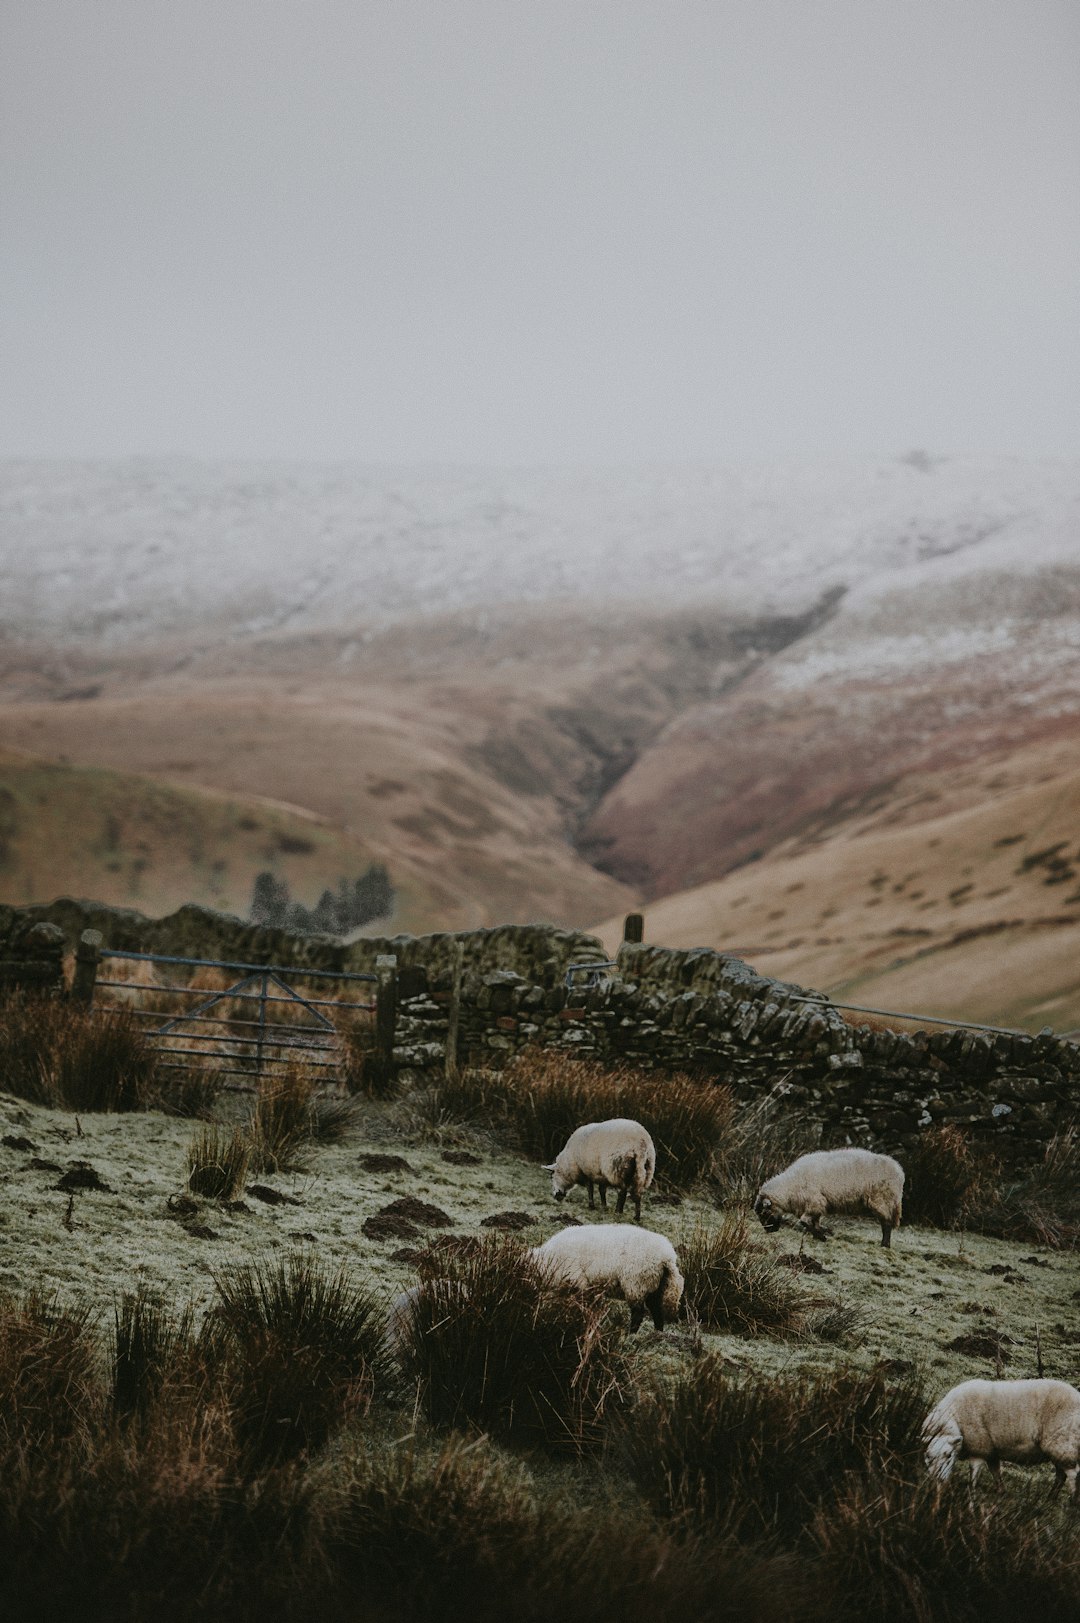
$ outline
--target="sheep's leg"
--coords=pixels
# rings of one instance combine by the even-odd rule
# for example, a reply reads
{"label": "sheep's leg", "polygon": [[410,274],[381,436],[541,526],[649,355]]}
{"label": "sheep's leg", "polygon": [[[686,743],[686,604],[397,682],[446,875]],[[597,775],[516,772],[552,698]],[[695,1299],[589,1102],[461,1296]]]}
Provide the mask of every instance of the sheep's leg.
{"label": "sheep's leg", "polygon": [[630,1329],[631,1333],[635,1333],[639,1328],[643,1320],[645,1312],[645,1307],[644,1303],[636,1303],[631,1305],[630,1310]]}
{"label": "sheep's leg", "polygon": [[606,1210],[607,1206],[606,1196],[609,1185],[604,1179],[600,1179],[598,1184],[601,1202],[601,1206]]}
{"label": "sheep's leg", "polygon": [[892,1224],[885,1218],[880,1219],[882,1234],[881,1245],[885,1248],[891,1248],[891,1236],[893,1229]]}
{"label": "sheep's leg", "polygon": [[662,1332],[664,1328],[663,1303],[663,1284],[655,1290],[645,1296],[645,1304],[649,1311],[657,1331]]}
{"label": "sheep's leg", "polygon": [[590,1209],[595,1209],[594,1194],[594,1183],[592,1179],[587,1179],[588,1203]]}
{"label": "sheep's leg", "polygon": [[1065,1482],[1067,1473],[1065,1469],[1062,1465],[1055,1463],[1055,1479],[1051,1489],[1051,1495],[1055,1496],[1059,1494],[1061,1489]]}
{"label": "sheep's leg", "polygon": [[641,1221],[641,1198],[640,1194],[635,1193],[634,1197],[635,1215],[635,1220],[639,1225]]}
{"label": "sheep's leg", "polygon": [[817,1212],[813,1213],[804,1213],[800,1221],[801,1226],[807,1229],[811,1236],[819,1240],[825,1240],[829,1238],[829,1234],[822,1226],[822,1213]]}

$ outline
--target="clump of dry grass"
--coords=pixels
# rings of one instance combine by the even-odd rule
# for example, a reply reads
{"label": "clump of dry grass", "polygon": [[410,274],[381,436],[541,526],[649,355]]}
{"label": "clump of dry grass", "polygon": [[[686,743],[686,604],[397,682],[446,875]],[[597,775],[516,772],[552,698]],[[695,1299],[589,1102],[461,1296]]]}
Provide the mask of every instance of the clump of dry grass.
{"label": "clump of dry grass", "polygon": [[661,1181],[685,1188],[715,1172],[733,1107],[729,1089],[680,1074],[667,1076],[623,1066],[606,1067],[594,1061],[577,1059],[557,1049],[531,1049],[517,1057],[502,1071],[464,1070],[457,1079],[440,1082],[429,1093],[426,1112],[431,1127],[455,1121],[493,1128],[522,1151],[542,1161],[553,1160],[577,1126],[592,1121],[625,1116],[643,1123],[656,1144],[658,1175]]}
{"label": "clump of dry grass", "polygon": [[0,1296],[0,1479],[4,1474],[4,1459],[14,1459],[27,1449],[53,1450],[66,1446],[96,1402],[97,1353],[91,1311],[85,1306],[64,1306],[56,1296],[34,1290],[23,1297]]}
{"label": "clump of dry grass", "polygon": [[716,1227],[698,1224],[678,1241],[678,1255],[685,1282],[684,1300],[687,1314],[697,1319],[704,1329],[750,1336],[796,1337],[806,1333],[811,1309],[823,1305],[800,1285],[789,1271],[778,1267],[767,1252],[751,1242],[749,1218],[744,1208],[732,1208],[723,1213]]}
{"label": "clump of dry grass", "polygon": [[945,1228],[964,1225],[990,1186],[999,1169],[993,1158],[976,1149],[969,1136],[953,1124],[928,1127],[905,1156],[904,1215],[907,1221]]}
{"label": "clump of dry grass", "polygon": [[0,1069],[5,1091],[44,1106],[84,1112],[139,1110],[153,1104],[160,1081],[157,1053],[130,1010],[91,1011],[66,999],[14,992],[0,1000]]}
{"label": "clump of dry grass", "polygon": [[1075,1515],[1047,1515],[1045,1496],[1031,1485],[1010,1484],[1009,1494],[987,1495],[976,1511],[970,1504],[966,1485],[958,1479],[946,1484],[851,1477],[809,1523],[806,1546],[822,1585],[833,1596],[832,1617],[854,1623],[908,1623],[939,1618],[945,1623],[1015,1623],[1016,1618],[1038,1618],[1046,1623],[1073,1623],[1080,1603],[1080,1523]]}
{"label": "clump of dry grass", "polygon": [[475,1623],[501,1623],[508,1613],[528,1623],[595,1610],[650,1618],[663,1623],[718,1616],[718,1596],[724,1616],[750,1623],[813,1623],[825,1615],[807,1562],[770,1551],[742,1550],[731,1544],[659,1526],[636,1505],[590,1504],[588,1516],[532,1492],[522,1471],[496,1456],[484,1441],[451,1437],[433,1457],[410,1446],[388,1459],[358,1462],[324,1526],[325,1561],[345,1593],[362,1593],[374,1617],[423,1618],[429,1623],[455,1623],[466,1616]]}
{"label": "clump of dry grass", "polygon": [[260,1080],[249,1127],[252,1172],[271,1173],[295,1170],[299,1166],[304,1148],[312,1142],[315,1126],[315,1078],[310,1068],[298,1063]]}
{"label": "clump of dry grass", "polygon": [[740,1538],[797,1538],[821,1509],[834,1503],[851,1478],[872,1481],[888,1476],[915,1481],[921,1470],[920,1428],[928,1407],[920,1382],[910,1375],[890,1383],[883,1373],[838,1368],[823,1374],[771,1379],[733,1377],[720,1358],[703,1358],[670,1389],[656,1388],[623,1417],[618,1448],[627,1469],[654,1510],[665,1516],[686,1516]]}
{"label": "clump of dry grass", "polygon": [[307,1253],[296,1251],[278,1263],[252,1264],[215,1275],[218,1298],[210,1330],[220,1336],[228,1363],[233,1424],[248,1465],[266,1466],[320,1448],[333,1427],[352,1414],[367,1412],[376,1385],[387,1377],[387,1356],[383,1340],[385,1309],[374,1293],[351,1280],[344,1270],[332,1270]]}
{"label": "clump of dry grass", "polygon": [[961,1228],[1019,1242],[1029,1241],[1057,1249],[1075,1248],[1080,1242],[1080,1123],[1068,1123],[1048,1141],[1037,1163],[1007,1174],[993,1151],[976,1143],[960,1128],[950,1125],[928,1128],[905,1157],[906,1178],[904,1208],[908,1220],[948,1228]]}
{"label": "clump of dry grass", "polygon": [[767,1093],[755,1099],[739,1102],[735,1105],[720,1148],[717,1182],[726,1200],[748,1206],[752,1204],[763,1182],[788,1165],[799,1156],[820,1147],[822,1126],[786,1105],[786,1086],[782,1079]]}
{"label": "clump of dry grass", "polygon": [[418,1384],[421,1407],[434,1424],[453,1427],[477,1426],[495,1435],[577,1449],[597,1443],[605,1414],[625,1400],[629,1385],[621,1334],[612,1324],[601,1294],[553,1287],[534,1257],[518,1243],[500,1236],[487,1238],[465,1252],[440,1251],[431,1258],[401,1331],[403,1362]]}
{"label": "clump of dry grass", "polygon": [[249,1167],[251,1148],[247,1135],[237,1127],[229,1130],[217,1125],[209,1125],[193,1136],[188,1149],[188,1186],[192,1193],[207,1199],[226,1201],[237,1199],[242,1192]]}

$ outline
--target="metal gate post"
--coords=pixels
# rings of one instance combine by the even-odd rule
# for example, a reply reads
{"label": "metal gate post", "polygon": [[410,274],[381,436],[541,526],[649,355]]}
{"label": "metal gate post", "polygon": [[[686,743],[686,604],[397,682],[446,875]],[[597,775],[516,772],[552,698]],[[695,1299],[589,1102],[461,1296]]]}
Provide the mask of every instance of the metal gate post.
{"label": "metal gate post", "polygon": [[266,1009],[269,981],[269,974],[265,971],[261,977],[257,1036],[256,1045],[256,1078],[261,1081],[263,1061],[263,1053],[266,1030]]}

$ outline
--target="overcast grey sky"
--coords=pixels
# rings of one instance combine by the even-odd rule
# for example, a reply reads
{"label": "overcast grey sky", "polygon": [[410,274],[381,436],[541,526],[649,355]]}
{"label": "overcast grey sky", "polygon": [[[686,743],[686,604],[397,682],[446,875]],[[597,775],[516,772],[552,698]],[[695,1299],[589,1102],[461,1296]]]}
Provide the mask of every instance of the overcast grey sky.
{"label": "overcast grey sky", "polygon": [[1,454],[97,456],[135,453],[504,462],[805,456],[906,450],[1060,452],[1080,448],[1080,4],[1075,0],[0,0]]}

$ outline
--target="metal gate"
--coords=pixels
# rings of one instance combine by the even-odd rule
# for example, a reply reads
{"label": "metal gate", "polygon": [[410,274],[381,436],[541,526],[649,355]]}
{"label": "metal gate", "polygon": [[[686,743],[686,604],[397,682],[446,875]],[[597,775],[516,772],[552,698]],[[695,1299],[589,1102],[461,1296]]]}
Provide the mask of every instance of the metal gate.
{"label": "metal gate", "polygon": [[[350,992],[364,984],[376,987],[380,978],[374,973],[338,972],[299,966],[257,965],[98,948],[98,964],[139,962],[155,966],[184,966],[194,974],[200,970],[224,971],[237,978],[221,989],[187,985],[174,979],[145,981],[95,974],[89,1001],[94,1012],[105,1013],[124,1006],[143,1024],[144,1033],[162,1053],[162,1066],[176,1071],[199,1070],[212,1063],[223,1074],[254,1084],[301,1062],[327,1084],[347,1079],[348,1053],[344,1033],[324,1009],[355,1027],[358,1015],[375,1013],[378,1003],[354,998],[304,996],[290,982],[320,982],[319,991],[340,987]],[[145,1007],[147,999],[193,999],[192,1005],[166,1009]],[[112,995],[106,1002],[99,999],[98,989],[108,989]]]}

